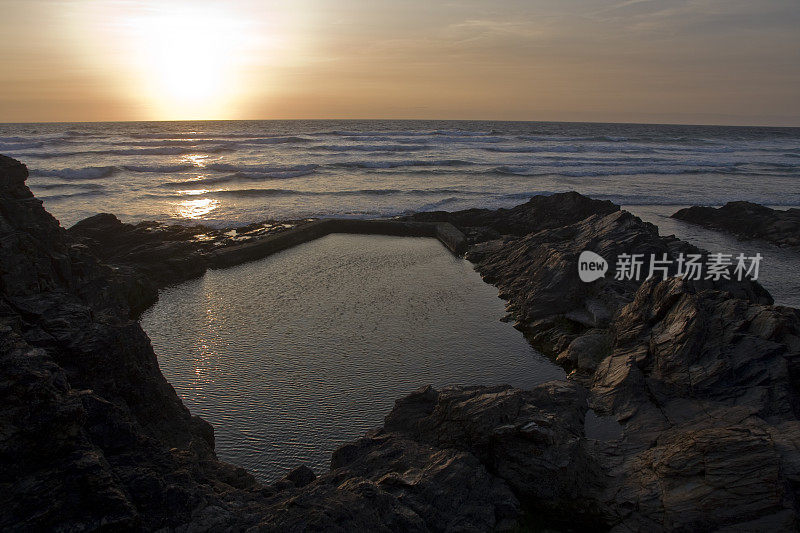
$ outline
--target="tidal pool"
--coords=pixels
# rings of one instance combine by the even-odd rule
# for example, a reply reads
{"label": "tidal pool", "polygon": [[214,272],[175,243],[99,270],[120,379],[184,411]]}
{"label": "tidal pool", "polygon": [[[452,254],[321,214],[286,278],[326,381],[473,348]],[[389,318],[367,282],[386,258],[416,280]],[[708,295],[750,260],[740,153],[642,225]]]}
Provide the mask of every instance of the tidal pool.
{"label": "tidal pool", "polygon": [[141,324],[151,338],[162,371],[192,412],[214,424],[218,457],[245,468],[264,481],[274,480],[301,463],[320,473],[328,470],[331,451],[381,424],[397,399],[422,386],[510,384],[525,389],[566,374],[533,349],[511,324],[500,321],[506,312],[495,288],[483,282],[469,262],[453,256],[435,239],[334,234],[258,261],[227,269],[210,271],[201,278],[161,291],[159,302],[142,316]]}

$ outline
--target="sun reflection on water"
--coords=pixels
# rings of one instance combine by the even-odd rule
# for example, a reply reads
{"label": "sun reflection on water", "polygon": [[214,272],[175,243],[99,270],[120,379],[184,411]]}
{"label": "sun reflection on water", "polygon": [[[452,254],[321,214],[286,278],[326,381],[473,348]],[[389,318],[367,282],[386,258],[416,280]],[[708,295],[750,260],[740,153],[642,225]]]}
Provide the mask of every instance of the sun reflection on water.
{"label": "sun reflection on water", "polygon": [[183,157],[182,160],[184,162],[189,163],[196,167],[201,168],[205,167],[206,161],[209,157],[208,155],[198,154],[191,154]]}
{"label": "sun reflection on water", "polygon": [[206,215],[219,207],[220,203],[218,200],[212,199],[198,199],[196,200],[185,200],[176,205],[176,215],[181,218],[196,219]]}

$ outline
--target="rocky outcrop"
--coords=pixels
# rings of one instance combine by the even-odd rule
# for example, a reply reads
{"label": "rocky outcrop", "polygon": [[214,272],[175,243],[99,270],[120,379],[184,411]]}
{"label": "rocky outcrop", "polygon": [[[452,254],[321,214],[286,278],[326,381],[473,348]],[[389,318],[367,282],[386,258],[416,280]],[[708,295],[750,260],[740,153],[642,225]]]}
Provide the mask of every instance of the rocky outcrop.
{"label": "rocky outcrop", "polygon": [[[0,155],[0,526],[3,530],[350,531],[487,531],[492,530],[733,531],[797,530],[800,517],[800,311],[771,305],[771,297],[756,283],[732,281],[617,280],[610,276],[585,284],[577,277],[577,255],[587,248],[609,259],[622,252],[673,255],[698,251],[674,238],[659,237],[656,228],[612,206],[572,194],[535,198],[522,207],[504,211],[428,215],[467,231],[473,243],[468,254],[480,272],[500,289],[518,326],[552,357],[574,371],[571,380],[547,383],[526,391],[505,386],[424,388],[398,401],[382,427],[334,452],[329,472],[315,474],[301,465],[266,487],[240,469],[216,460],[212,427],[189,413],[160,373],[150,342],[130,315],[148,289],[171,278],[145,250],[172,246],[166,258],[196,253],[197,229],[149,230],[102,215],[70,232],[61,229],[25,186],[26,168]],[[290,231],[236,244],[235,262],[262,253],[261,246],[291,246]],[[622,427],[605,441],[586,437],[590,409]],[[168,232],[149,240],[148,233]]]}
{"label": "rocky outcrop", "polygon": [[[621,531],[791,530],[798,527],[797,482],[800,374],[800,313],[793,309],[772,306],[772,297],[756,282],[732,279],[660,280],[661,276],[642,282],[648,273],[646,262],[640,279],[615,279],[616,258],[623,253],[671,259],[670,276],[678,254],[707,254],[673,237],[659,237],[657,228],[624,211],[608,214],[592,213],[582,220],[554,228],[537,229],[524,236],[506,235],[475,244],[467,254],[486,281],[497,285],[517,326],[544,352],[572,371],[571,378],[586,385],[589,405],[600,414],[611,416],[623,424],[623,436],[614,444],[597,444],[588,455],[600,476],[577,476],[588,482],[603,480],[581,499],[592,504],[594,522]],[[607,276],[590,283],[581,282],[577,271],[578,255],[588,249],[610,261]]]}
{"label": "rocky outcrop", "polygon": [[567,192],[547,196],[543,195],[534,196],[527,202],[509,209],[471,209],[454,212],[437,211],[417,213],[404,218],[408,220],[422,222],[448,222],[458,228],[466,235],[469,242],[473,244],[507,235],[520,237],[543,230],[561,227],[580,221],[591,215],[604,215],[619,211],[619,207],[611,202],[592,199],[574,192]]}
{"label": "rocky outcrop", "polygon": [[148,339],[136,322],[130,321],[126,286],[112,270],[99,264],[83,247],[72,242],[24,184],[28,171],[18,162],[2,157],[0,163],[0,409],[2,432],[0,451],[0,525],[4,530],[64,529],[92,530],[104,527],[123,530],[175,526],[190,519],[193,510],[218,489],[201,481],[212,474],[221,486],[245,488],[255,485],[254,479],[242,470],[216,461],[213,451],[213,428],[188,412],[160,372]]}
{"label": "rocky outcrop", "polygon": [[[670,260],[669,274],[674,275],[679,254],[705,254],[700,250],[676,238],[660,236],[656,227],[625,211],[618,211],[607,215],[593,214],[577,223],[537,232],[521,237],[508,236],[475,245],[467,254],[486,281],[498,286],[501,296],[508,301],[508,309],[518,326],[539,350],[561,359],[570,369],[579,367],[584,374],[591,375],[594,369],[590,361],[596,362],[606,354],[601,336],[621,308],[632,300],[641,283],[649,274],[649,257]],[[698,287],[713,287],[749,301],[767,304],[772,303],[771,296],[756,282],[719,279],[692,281]],[[578,274],[578,258],[583,250],[593,251],[610,262],[609,271],[604,277],[590,283],[582,282]],[[616,279],[617,259],[623,254],[640,254],[646,259],[637,279]],[[577,362],[578,351],[585,354],[582,362]],[[656,277],[663,277],[662,272],[654,271]]]}
{"label": "rocky outcrop", "polygon": [[268,221],[235,229],[219,230],[200,225],[190,226],[145,222],[134,224],[123,223],[113,214],[101,213],[78,222],[68,230],[69,237],[119,274],[119,278],[134,284],[129,293],[132,316],[137,316],[156,301],[159,288],[200,276],[209,268],[216,266],[215,259],[221,256],[222,251],[234,253],[249,244],[282,234],[288,231],[309,224],[309,220],[280,222]]}
{"label": "rocky outcrop", "polygon": [[776,210],[754,203],[743,201],[730,202],[719,208],[700,206],[694,206],[682,209],[673,214],[673,218],[700,225],[707,228],[730,233],[741,239],[759,239],[767,241],[779,246],[796,250],[800,250],[800,209]]}
{"label": "rocky outcrop", "polygon": [[714,289],[699,289],[679,279],[646,282],[613,322],[614,339],[611,354],[598,364],[591,386],[591,401],[596,410],[614,415],[624,426],[624,444],[616,449],[618,466],[609,468],[617,478],[608,485],[619,520],[617,530],[678,530],[693,531],[738,530],[795,530],[798,526],[798,476],[800,463],[799,412],[800,314],[796,309],[759,305]]}

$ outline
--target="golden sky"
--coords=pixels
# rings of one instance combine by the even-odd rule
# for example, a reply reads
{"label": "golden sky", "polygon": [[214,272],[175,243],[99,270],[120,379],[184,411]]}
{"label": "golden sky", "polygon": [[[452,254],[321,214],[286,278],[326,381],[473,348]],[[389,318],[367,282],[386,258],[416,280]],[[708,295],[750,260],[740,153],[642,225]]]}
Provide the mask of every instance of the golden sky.
{"label": "golden sky", "polygon": [[797,0],[460,0],[311,0],[147,1],[3,0],[0,21],[0,122],[205,119],[412,118],[700,123],[800,126],[800,4]]}

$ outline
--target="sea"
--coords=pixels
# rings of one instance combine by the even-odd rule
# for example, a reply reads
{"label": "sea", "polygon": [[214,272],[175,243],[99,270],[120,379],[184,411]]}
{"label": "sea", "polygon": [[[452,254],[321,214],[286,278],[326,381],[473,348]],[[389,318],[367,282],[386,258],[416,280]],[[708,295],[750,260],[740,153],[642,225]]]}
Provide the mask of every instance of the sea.
{"label": "sea", "polygon": [[0,152],[25,162],[30,170],[29,187],[66,227],[98,212],[113,212],[125,221],[153,220],[227,227],[269,219],[292,219],[323,216],[386,217],[417,211],[509,207],[525,201],[529,196],[572,190],[627,206],[665,206],[659,212],[691,204],[719,205],[732,200],[747,200],[773,206],[800,206],[800,128],[774,128],[525,122],[445,121],[295,121],[137,122],[53,124],[0,124]]}

